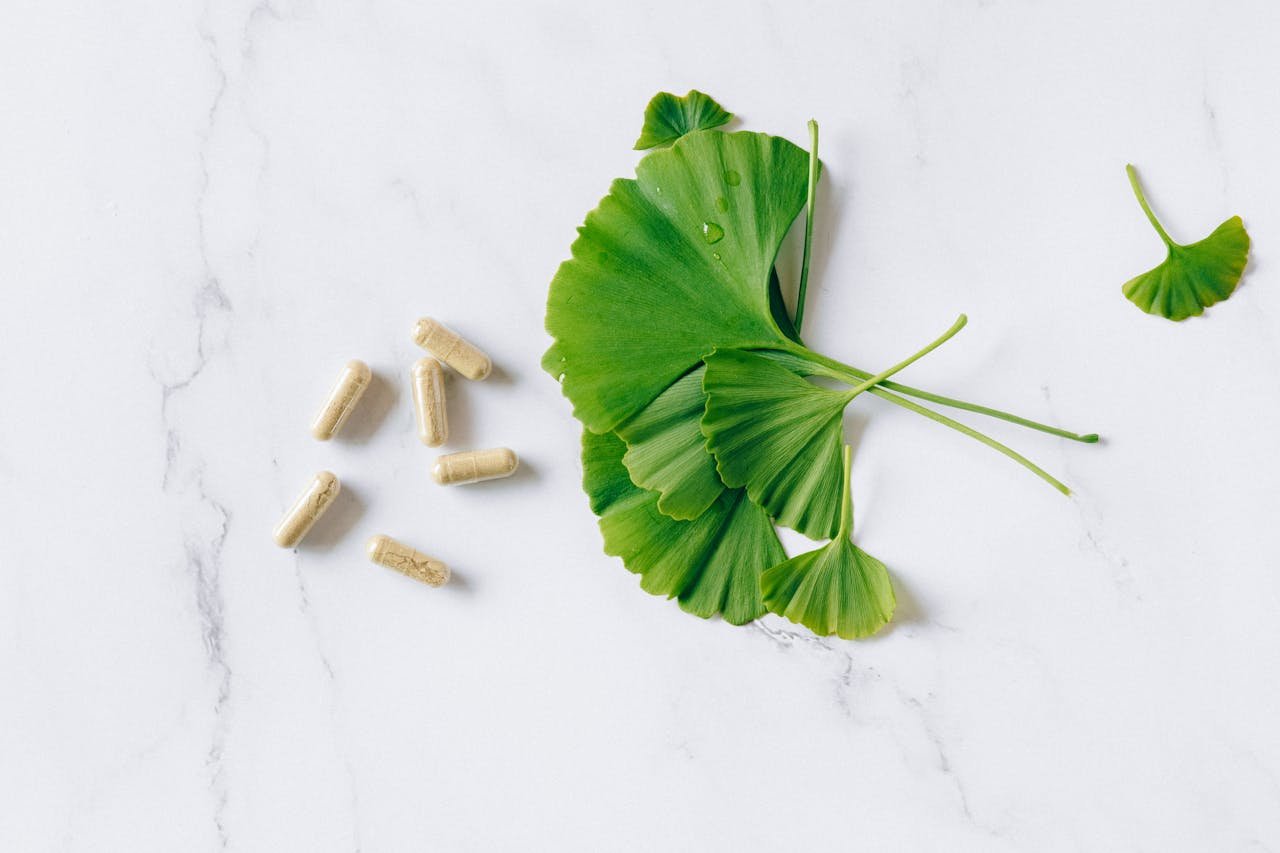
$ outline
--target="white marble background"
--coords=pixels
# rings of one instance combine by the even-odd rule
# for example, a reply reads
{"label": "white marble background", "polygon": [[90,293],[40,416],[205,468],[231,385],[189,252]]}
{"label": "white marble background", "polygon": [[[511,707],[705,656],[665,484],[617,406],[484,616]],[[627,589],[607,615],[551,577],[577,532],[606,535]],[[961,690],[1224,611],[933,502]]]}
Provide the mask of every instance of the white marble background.
{"label": "white marble background", "polygon": [[[0,36],[0,850],[9,851],[792,850],[1255,851],[1280,849],[1280,684],[1280,289],[1280,8],[1268,2],[597,3],[223,2],[8,0]],[[1107,436],[1094,448],[987,424],[1078,489],[1068,500],[975,443],[865,397],[857,403],[859,541],[891,566],[902,606],[894,628],[869,643],[816,640],[776,619],[742,629],[697,620],[646,594],[602,547],[578,484],[576,424],[553,382],[539,371],[545,287],[587,210],[632,164],[642,108],[656,90],[708,90],[752,127],[803,139],[806,118],[821,120],[826,165],[808,334],[822,351],[874,367],[895,361],[968,311],[970,328],[903,378]],[[430,483],[407,403],[408,327],[423,312],[448,320],[494,354],[499,380],[454,386],[455,448],[510,443],[528,462],[515,480],[448,492]],[[1136,161],[1171,232],[1189,242],[1238,211],[1256,240],[1253,267],[1235,298],[1180,326],[1142,315],[1120,296],[1119,284],[1162,257],[1122,173]],[[345,440],[321,446],[305,426],[341,363],[364,357],[381,377]],[[310,475],[326,467],[343,477],[347,496],[296,554],[276,549],[268,531]],[[401,536],[451,562],[461,582],[435,591],[368,564],[361,543],[374,531]]]}

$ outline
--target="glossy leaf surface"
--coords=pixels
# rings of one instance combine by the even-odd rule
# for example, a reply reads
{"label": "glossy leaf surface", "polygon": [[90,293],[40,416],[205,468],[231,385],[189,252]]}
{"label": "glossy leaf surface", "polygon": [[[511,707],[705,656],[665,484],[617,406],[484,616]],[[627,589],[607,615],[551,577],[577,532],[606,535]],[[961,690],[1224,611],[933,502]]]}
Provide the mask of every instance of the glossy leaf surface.
{"label": "glossy leaf surface", "polygon": [[572,258],[561,265],[551,284],[546,317],[547,330],[556,340],[542,364],[562,381],[562,390],[574,405],[574,414],[593,432],[607,432],[640,411],[715,348],[768,347],[787,341],[771,317],[768,293],[770,271],[780,243],[804,203],[807,161],[805,153],[788,141],[763,134],[697,131],[643,158],[635,180],[617,180],[598,208],[590,213],[571,249]]}

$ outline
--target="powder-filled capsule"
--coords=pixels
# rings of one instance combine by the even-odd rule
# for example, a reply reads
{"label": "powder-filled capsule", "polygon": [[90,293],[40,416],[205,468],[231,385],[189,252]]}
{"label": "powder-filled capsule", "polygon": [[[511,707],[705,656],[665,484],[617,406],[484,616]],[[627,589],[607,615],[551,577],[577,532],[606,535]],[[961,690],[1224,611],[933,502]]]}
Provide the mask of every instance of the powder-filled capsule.
{"label": "powder-filled capsule", "polygon": [[414,339],[417,344],[464,377],[474,380],[481,380],[488,376],[492,367],[491,360],[484,352],[429,316],[418,320],[414,329]]}
{"label": "powder-filled capsule", "polygon": [[445,455],[438,457],[432,469],[432,475],[436,482],[442,485],[466,484],[506,477],[514,473],[519,463],[517,455],[509,448],[495,448],[483,450],[469,451]]}
{"label": "powder-filled capsule", "polygon": [[273,537],[278,545],[285,548],[295,548],[332,503],[340,491],[340,483],[333,473],[326,471],[322,471],[315,475],[311,483],[276,526],[273,532]]}
{"label": "powder-filled capsule", "polygon": [[417,418],[418,434],[424,444],[431,447],[441,446],[447,439],[448,431],[444,379],[444,373],[438,361],[430,357],[424,357],[415,363],[411,371],[412,393]]}
{"label": "powder-filled capsule", "polygon": [[353,359],[344,368],[323,407],[312,422],[311,433],[318,440],[327,441],[339,432],[370,383],[371,371],[363,361]]}
{"label": "powder-filled capsule", "polygon": [[449,580],[450,571],[447,565],[385,535],[375,535],[368,540],[366,548],[370,559],[374,562],[432,586],[441,586]]}

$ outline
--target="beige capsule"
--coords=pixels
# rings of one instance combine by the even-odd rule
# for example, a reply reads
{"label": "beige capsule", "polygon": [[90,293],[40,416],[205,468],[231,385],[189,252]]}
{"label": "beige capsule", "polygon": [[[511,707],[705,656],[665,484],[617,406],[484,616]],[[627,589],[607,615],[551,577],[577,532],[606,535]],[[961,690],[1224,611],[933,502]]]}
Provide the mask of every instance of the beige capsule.
{"label": "beige capsule", "polygon": [[340,483],[333,473],[321,470],[313,479],[310,485],[291,507],[274,529],[273,536],[278,545],[285,548],[295,548],[332,503],[339,493],[341,488]]}
{"label": "beige capsule", "polygon": [[440,446],[447,440],[448,432],[446,403],[443,371],[438,361],[431,357],[424,357],[415,363],[411,371],[412,391],[420,440],[426,445],[432,447]]}
{"label": "beige capsule", "polygon": [[339,432],[367,388],[371,380],[371,370],[362,360],[352,360],[344,368],[323,407],[311,424],[311,433],[318,440],[327,441]]}
{"label": "beige capsule", "polygon": [[448,454],[438,457],[432,469],[432,475],[436,482],[442,485],[466,484],[506,477],[514,473],[519,463],[517,455],[509,448],[495,448]]}
{"label": "beige capsule", "polygon": [[415,342],[464,377],[474,380],[481,380],[488,376],[492,367],[491,360],[484,352],[442,324],[429,317],[418,319],[414,329],[414,338]]}
{"label": "beige capsule", "polygon": [[368,540],[366,548],[370,559],[374,562],[432,586],[441,586],[450,579],[450,571],[447,565],[385,535],[375,535]]}

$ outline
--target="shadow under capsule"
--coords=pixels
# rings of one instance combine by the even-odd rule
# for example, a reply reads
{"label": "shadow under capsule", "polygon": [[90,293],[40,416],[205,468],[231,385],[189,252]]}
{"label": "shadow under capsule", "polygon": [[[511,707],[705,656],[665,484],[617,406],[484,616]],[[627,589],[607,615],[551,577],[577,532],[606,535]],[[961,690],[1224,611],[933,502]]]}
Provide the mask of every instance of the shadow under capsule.
{"label": "shadow under capsule", "polygon": [[445,389],[445,405],[448,428],[448,435],[444,444],[438,450],[443,453],[446,447],[470,445],[473,420],[473,408],[471,402],[471,395],[476,392],[470,386],[477,384],[446,368],[444,381]]}
{"label": "shadow under capsule", "polygon": [[443,585],[443,589],[449,591],[453,594],[468,596],[474,595],[475,591],[474,583],[470,579],[468,573],[458,571],[451,566],[450,569],[450,577],[447,583]]}

